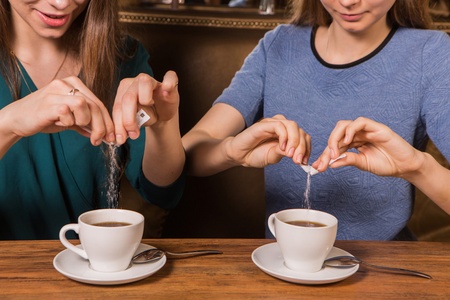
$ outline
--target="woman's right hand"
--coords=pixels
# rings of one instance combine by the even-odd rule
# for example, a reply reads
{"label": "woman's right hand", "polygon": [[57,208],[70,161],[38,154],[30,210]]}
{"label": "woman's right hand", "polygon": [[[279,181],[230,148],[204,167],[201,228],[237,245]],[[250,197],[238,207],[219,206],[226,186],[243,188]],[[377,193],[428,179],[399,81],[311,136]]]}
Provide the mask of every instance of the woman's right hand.
{"label": "woman's right hand", "polygon": [[311,152],[311,137],[300,128],[299,128],[296,122],[288,120],[283,115],[277,115],[273,117],[264,119],[254,124],[234,137],[229,139],[226,149],[228,157],[243,166],[260,168],[277,163],[284,157],[291,157],[296,164],[307,163]]}
{"label": "woman's right hand", "polygon": [[[46,86],[27,96],[14,102],[3,108],[0,112],[3,134],[5,136],[9,134],[19,138],[33,135],[40,132],[45,133],[54,133],[63,131],[67,129],[75,130],[82,135],[90,138],[92,144],[96,146],[101,144],[103,138],[110,142],[114,142],[115,139],[113,122],[104,104],[83,84],[79,78],[73,76],[61,80],[57,79]],[[91,134],[84,130],[83,127],[89,127]],[[73,95],[69,93],[72,89],[76,89]]]}

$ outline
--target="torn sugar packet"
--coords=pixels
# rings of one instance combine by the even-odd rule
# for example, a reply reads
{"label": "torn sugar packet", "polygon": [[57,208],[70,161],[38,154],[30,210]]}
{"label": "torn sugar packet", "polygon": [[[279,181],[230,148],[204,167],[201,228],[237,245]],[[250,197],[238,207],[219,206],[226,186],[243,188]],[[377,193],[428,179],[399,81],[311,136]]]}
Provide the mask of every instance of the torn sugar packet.
{"label": "torn sugar packet", "polygon": [[[315,174],[319,173],[319,171],[311,166],[309,165],[302,164],[300,165],[305,172],[311,174],[311,175],[315,175]],[[335,159],[333,159],[329,162],[329,166],[330,165],[336,161],[345,157],[346,157],[346,154],[343,154],[341,155]]]}
{"label": "torn sugar packet", "polygon": [[305,172],[310,174],[313,175],[317,174],[318,173],[318,169],[317,171],[316,169],[309,165],[306,165],[302,164],[300,165]]}
{"label": "torn sugar packet", "polygon": [[140,127],[149,120],[150,120],[150,116],[142,109],[141,109],[137,112],[136,117],[136,121],[139,127]]}
{"label": "torn sugar packet", "polygon": [[329,162],[329,166],[330,165],[336,161],[345,157],[346,157],[346,154],[343,154],[341,155],[335,159],[333,159]]}

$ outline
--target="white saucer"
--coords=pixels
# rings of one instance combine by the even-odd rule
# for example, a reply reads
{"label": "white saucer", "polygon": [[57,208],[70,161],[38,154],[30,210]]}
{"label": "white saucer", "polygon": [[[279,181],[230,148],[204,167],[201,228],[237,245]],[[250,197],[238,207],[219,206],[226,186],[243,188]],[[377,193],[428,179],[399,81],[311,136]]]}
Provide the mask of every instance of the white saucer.
{"label": "white saucer", "polygon": [[[56,270],[69,278],[80,282],[99,285],[112,285],[129,283],[143,279],[153,274],[162,268],[166,262],[166,256],[164,256],[158,261],[152,263],[134,264],[124,271],[111,273],[98,272],[93,270],[89,267],[89,262],[73,252],[67,249],[55,256],[53,263]],[[136,251],[136,254],[154,247],[146,244],[141,244]],[[81,248],[81,245],[76,246]]]}
{"label": "white saucer", "polygon": [[[344,269],[324,267],[319,272],[309,273],[298,272],[288,269],[284,264],[284,260],[277,242],[273,243],[267,244],[256,249],[252,254],[252,260],[262,271],[274,277],[287,281],[295,283],[314,285],[321,284],[325,284],[340,281],[354,274],[359,269],[359,264],[351,268],[344,268]],[[339,248],[333,247],[327,258],[336,256],[351,255],[351,254]]]}

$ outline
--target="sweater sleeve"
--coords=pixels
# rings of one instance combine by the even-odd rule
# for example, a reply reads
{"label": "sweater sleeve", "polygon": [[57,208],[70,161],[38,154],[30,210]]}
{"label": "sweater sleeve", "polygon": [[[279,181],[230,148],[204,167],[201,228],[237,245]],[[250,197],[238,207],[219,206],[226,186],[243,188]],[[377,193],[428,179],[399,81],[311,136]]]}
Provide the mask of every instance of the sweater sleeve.
{"label": "sweater sleeve", "polygon": [[427,133],[430,138],[443,155],[450,161],[450,138],[449,134],[450,130],[450,37],[441,31],[430,37],[423,50],[423,69],[422,86],[423,90],[422,111],[421,118],[426,127]]}
{"label": "sweater sleeve", "polygon": [[275,29],[266,33],[264,37],[259,42],[252,52],[247,56],[241,69],[237,72],[229,85],[214,103],[223,103],[231,105],[241,113],[245,120],[246,126],[250,126],[263,117],[263,108],[266,71],[266,56],[268,49],[277,36],[282,26],[280,26]]}
{"label": "sweater sleeve", "polygon": [[[136,140],[128,139],[126,144],[128,149],[128,157],[125,174],[132,185],[136,190],[146,201],[159,206],[165,209],[172,209],[179,203],[184,189],[185,181],[185,172],[184,170],[178,179],[170,185],[164,187],[158,186],[149,181],[144,175],[142,169],[142,163],[145,146],[145,129],[143,126],[140,131],[140,137]],[[145,73],[153,76],[152,70],[148,63],[149,55],[141,43],[138,43],[136,53],[133,58],[122,65],[121,78],[134,77],[141,73]]]}

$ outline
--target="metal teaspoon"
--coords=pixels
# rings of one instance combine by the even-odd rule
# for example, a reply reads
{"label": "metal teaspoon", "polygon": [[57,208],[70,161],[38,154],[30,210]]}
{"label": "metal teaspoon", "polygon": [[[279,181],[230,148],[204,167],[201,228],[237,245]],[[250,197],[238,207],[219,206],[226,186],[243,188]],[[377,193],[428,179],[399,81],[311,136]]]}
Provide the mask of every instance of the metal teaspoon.
{"label": "metal teaspoon", "polygon": [[143,263],[154,262],[160,260],[165,254],[169,259],[169,257],[174,258],[184,258],[203,255],[216,254],[222,254],[222,251],[214,250],[198,250],[182,252],[175,253],[155,248],[153,248],[144,251],[136,255],[132,258],[132,262],[138,264]]}
{"label": "metal teaspoon", "polygon": [[394,271],[405,274],[418,276],[423,278],[432,279],[432,276],[421,272],[410,270],[398,268],[379,266],[367,263],[355,257],[351,256],[337,256],[335,257],[329,258],[324,261],[324,266],[336,268],[350,268],[362,263],[368,266],[382,269],[387,270]]}

